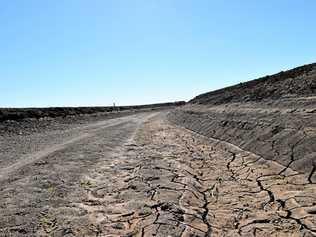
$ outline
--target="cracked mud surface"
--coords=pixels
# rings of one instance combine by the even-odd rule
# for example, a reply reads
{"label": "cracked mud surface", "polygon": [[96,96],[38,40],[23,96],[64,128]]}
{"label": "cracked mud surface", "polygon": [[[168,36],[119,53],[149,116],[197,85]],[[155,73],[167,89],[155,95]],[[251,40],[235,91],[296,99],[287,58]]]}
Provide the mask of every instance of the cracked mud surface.
{"label": "cracked mud surface", "polygon": [[300,174],[273,161],[267,161],[252,153],[243,150],[229,143],[205,137],[167,122],[166,112],[127,117],[119,122],[103,124],[85,132],[90,135],[54,150],[46,155],[39,156],[37,160],[15,169],[5,177],[1,177],[0,208],[0,236],[193,236],[316,236],[316,186],[310,179],[309,175]]}
{"label": "cracked mud surface", "polygon": [[[315,188],[313,184],[309,184],[305,177],[289,170],[285,175],[278,175],[285,168],[275,163],[267,162],[252,154],[241,150],[229,144],[214,140],[210,141],[197,135],[165,123],[161,120],[151,120],[144,125],[135,142],[128,145],[126,159],[119,162],[127,170],[120,179],[115,178],[116,182],[115,187],[125,187],[114,190],[115,197],[110,197],[111,203],[109,210],[102,208],[106,214],[99,227],[99,231],[114,235],[123,236],[228,236],[274,236],[304,236],[312,235],[315,231],[315,218],[313,214],[314,204]],[[109,197],[105,195],[103,200],[109,201]]]}

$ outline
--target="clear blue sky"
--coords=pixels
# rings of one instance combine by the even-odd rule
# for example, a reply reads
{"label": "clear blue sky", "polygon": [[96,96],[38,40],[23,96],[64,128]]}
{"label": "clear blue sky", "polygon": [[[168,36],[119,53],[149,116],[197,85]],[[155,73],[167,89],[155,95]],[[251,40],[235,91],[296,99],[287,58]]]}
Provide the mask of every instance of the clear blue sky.
{"label": "clear blue sky", "polygon": [[0,0],[0,107],[61,106],[100,105],[111,105],[114,101],[120,105],[149,103],[180,100],[188,100],[201,93],[308,63],[316,61],[316,0],[140,0],[20,0]]}

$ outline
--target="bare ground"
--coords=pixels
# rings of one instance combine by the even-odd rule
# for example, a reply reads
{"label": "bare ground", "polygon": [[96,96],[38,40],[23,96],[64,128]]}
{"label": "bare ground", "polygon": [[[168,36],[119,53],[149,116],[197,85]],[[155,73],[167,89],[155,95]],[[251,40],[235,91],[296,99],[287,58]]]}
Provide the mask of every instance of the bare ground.
{"label": "bare ground", "polygon": [[[205,137],[170,123],[166,119],[166,112],[135,115],[82,126],[75,129],[28,137],[29,141],[20,147],[17,138],[3,139],[1,143],[3,157],[0,161],[0,236],[307,236],[316,236],[316,185],[310,181],[310,177],[287,168],[273,161],[267,161],[252,153],[243,150],[229,143]],[[38,141],[47,141],[42,144]]]}

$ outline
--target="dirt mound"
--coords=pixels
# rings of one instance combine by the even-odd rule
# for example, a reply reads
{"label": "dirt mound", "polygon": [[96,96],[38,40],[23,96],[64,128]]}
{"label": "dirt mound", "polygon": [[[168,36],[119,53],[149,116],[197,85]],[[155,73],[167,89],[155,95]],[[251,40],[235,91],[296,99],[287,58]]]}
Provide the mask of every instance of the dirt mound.
{"label": "dirt mound", "polygon": [[197,96],[187,105],[169,114],[169,119],[175,123],[206,136],[218,139],[236,145],[245,150],[250,151],[268,160],[274,160],[285,167],[279,175],[284,175],[291,169],[304,173],[308,176],[310,182],[316,181],[315,171],[316,167],[316,64],[310,64],[292,70],[212,92]]}
{"label": "dirt mound", "polygon": [[316,63],[312,64],[306,65],[300,67],[273,75],[261,78],[229,87],[214,91],[199,95],[189,102],[196,104],[210,104],[215,105],[219,104],[235,102],[258,101],[269,99],[279,99],[288,96],[307,96],[316,95]]}

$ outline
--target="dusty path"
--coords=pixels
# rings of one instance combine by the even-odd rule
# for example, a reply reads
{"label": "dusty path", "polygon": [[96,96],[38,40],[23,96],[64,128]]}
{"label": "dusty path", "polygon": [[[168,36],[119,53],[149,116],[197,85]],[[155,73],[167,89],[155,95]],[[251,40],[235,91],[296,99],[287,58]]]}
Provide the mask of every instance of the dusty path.
{"label": "dusty path", "polygon": [[[0,177],[0,236],[42,236],[41,230],[46,234],[50,233],[49,228],[56,229],[49,225],[48,211],[53,207],[58,207],[65,214],[76,217],[81,215],[81,210],[71,207],[76,201],[80,195],[84,195],[86,184],[84,178],[90,171],[101,160],[113,158],[113,153],[117,153],[126,142],[132,137],[139,126],[147,119],[156,113],[140,113],[135,115],[112,119],[81,126],[63,131],[59,130],[44,134],[36,134],[28,136],[10,137],[1,140]],[[79,196],[71,196],[74,194]]]}
{"label": "dusty path", "polygon": [[77,132],[76,138],[71,136],[60,143],[32,154],[27,154],[11,163],[1,162],[0,171],[0,236],[307,236],[314,236],[316,232],[316,185],[309,181],[309,177],[299,174],[270,161],[265,161],[259,157],[226,143],[216,140],[210,140],[167,122],[164,113],[156,114],[136,115],[106,121],[83,128]]}

